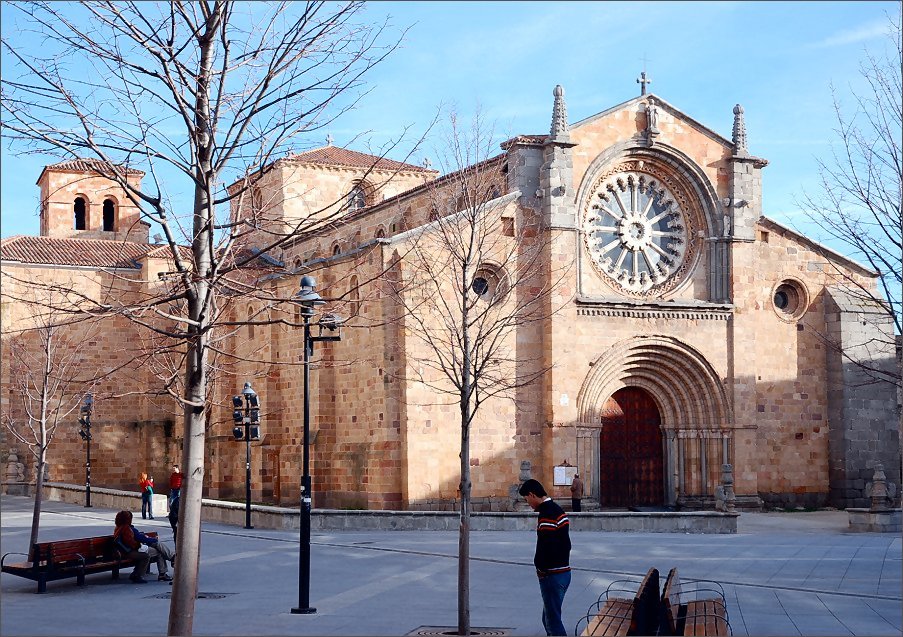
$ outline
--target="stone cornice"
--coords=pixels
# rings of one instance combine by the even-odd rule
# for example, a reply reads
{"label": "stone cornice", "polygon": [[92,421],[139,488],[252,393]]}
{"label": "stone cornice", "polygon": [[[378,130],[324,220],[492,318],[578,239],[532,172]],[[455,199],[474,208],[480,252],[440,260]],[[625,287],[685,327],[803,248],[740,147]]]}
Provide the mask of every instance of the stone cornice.
{"label": "stone cornice", "polygon": [[576,299],[578,316],[594,317],[592,316],[623,317],[653,319],[726,320],[732,319],[734,307],[732,304],[723,304],[693,301],[637,302],[624,299],[613,299],[606,297],[593,297],[581,296]]}

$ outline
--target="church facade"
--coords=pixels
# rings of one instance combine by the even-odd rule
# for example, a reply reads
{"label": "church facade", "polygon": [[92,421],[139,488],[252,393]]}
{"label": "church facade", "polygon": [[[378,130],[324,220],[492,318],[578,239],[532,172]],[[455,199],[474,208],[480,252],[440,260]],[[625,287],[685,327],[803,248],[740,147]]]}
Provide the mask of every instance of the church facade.
{"label": "church facade", "polygon": [[[472,427],[470,461],[476,510],[507,510],[515,506],[510,493],[525,466],[558,497],[567,498],[569,483],[555,477],[580,472],[588,499],[603,510],[633,507],[713,508],[724,465],[732,465],[737,506],[864,506],[873,466],[882,463],[890,481],[900,484],[900,438],[896,389],[890,384],[860,383],[847,360],[867,358],[877,365],[895,365],[894,351],[865,351],[876,336],[893,335],[879,310],[851,302],[844,280],[875,290],[878,274],[763,215],[762,174],[768,162],[749,153],[742,107],[734,107],[731,138],[724,137],[653,94],[644,94],[580,121],[569,123],[563,89],[555,88],[549,135],[521,135],[503,143],[500,154],[451,174],[329,146],[276,160],[232,207],[233,218],[256,217],[262,246],[268,231],[289,229],[299,220],[322,214],[325,223],[267,256],[280,270],[267,276],[276,297],[290,298],[304,275],[313,275],[333,311],[348,317],[340,342],[317,344],[311,377],[313,490],[315,508],[451,509],[458,499],[460,430],[456,405],[434,400],[410,368],[421,347],[384,280],[405,268],[410,242],[465,206],[459,177],[477,169],[491,176],[490,210],[499,217],[499,242],[535,233],[546,261],[535,271],[536,286],[549,288],[542,324],[517,327],[508,336],[515,361],[545,370],[531,387],[486,401]],[[263,439],[253,444],[253,498],[281,505],[298,501],[303,397],[300,329],[277,321],[233,341],[233,378],[217,387],[209,433],[205,493],[210,497],[236,497],[244,490],[244,447],[231,440],[230,397],[251,376],[264,405]],[[106,184],[92,184],[87,164],[79,178],[92,192],[55,186],[65,205],[42,207],[42,237],[15,237],[2,242],[2,266],[5,273],[65,272],[71,283],[135,294],[157,283],[166,263],[136,217]],[[162,476],[179,455],[180,432],[153,400],[112,400],[104,426],[110,437],[96,484],[129,487],[128,467],[145,466]],[[52,480],[80,482],[80,444],[67,438],[51,449]],[[231,317],[281,316],[298,325],[298,310],[233,303]],[[504,285],[506,264],[486,261],[480,286]],[[101,335],[115,352],[127,351],[128,325]],[[144,369],[136,369],[139,384],[154,382]],[[504,303],[528,291],[511,289]],[[114,256],[96,256],[115,244]],[[135,457],[118,464],[124,449]],[[78,251],[96,255],[79,263]],[[62,170],[50,166],[42,180]],[[6,371],[4,401],[10,406]]]}

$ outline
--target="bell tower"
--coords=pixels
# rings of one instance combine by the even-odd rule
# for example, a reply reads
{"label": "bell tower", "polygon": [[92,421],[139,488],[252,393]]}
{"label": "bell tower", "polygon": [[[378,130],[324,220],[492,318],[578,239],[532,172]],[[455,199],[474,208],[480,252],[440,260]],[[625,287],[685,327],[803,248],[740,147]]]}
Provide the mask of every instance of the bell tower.
{"label": "bell tower", "polygon": [[42,171],[37,181],[40,191],[40,236],[60,238],[78,238],[147,243],[149,235],[149,224],[141,220],[139,210],[127,197],[124,189],[112,179],[103,175],[109,175],[114,171],[124,172],[129,184],[139,190],[143,175],[142,171],[120,166],[111,166],[94,159],[74,159],[47,166]]}

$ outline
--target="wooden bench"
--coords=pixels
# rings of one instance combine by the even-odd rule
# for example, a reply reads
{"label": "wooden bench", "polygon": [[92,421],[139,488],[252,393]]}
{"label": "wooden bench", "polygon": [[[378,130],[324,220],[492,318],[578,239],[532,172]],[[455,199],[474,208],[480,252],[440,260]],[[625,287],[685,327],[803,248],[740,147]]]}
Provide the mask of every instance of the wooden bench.
{"label": "wooden bench", "polygon": [[723,636],[732,634],[727,612],[723,588],[718,582],[704,581],[694,581],[690,589],[681,583],[676,568],[672,568],[667,577],[662,595],[662,623],[658,634],[671,635]]}
{"label": "wooden bench", "polygon": [[[659,571],[651,567],[637,589],[628,586],[637,584],[636,580],[619,580],[612,582],[606,590],[590,608],[585,616],[577,623],[575,634],[586,636],[601,637],[635,635],[654,635],[659,625]],[[578,629],[585,620],[586,626],[581,634]]]}
{"label": "wooden bench", "polygon": [[[85,585],[85,575],[102,572],[111,571],[113,579],[118,579],[120,569],[136,565],[135,559],[121,558],[111,535],[76,539],[34,543],[27,557],[29,561],[6,564],[6,558],[11,555],[26,555],[21,553],[5,553],[0,560],[0,571],[38,582],[37,593],[45,593],[47,582],[75,577],[79,586]],[[148,536],[157,538],[157,532],[148,532]]]}

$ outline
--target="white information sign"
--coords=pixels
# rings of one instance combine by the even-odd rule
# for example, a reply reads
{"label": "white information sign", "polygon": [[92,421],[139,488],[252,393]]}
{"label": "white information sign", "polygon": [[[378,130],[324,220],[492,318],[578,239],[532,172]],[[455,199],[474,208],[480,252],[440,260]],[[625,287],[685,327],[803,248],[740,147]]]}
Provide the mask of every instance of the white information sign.
{"label": "white information sign", "polygon": [[577,467],[571,466],[554,466],[554,486],[560,486],[569,485],[572,483],[573,479],[577,472]]}

